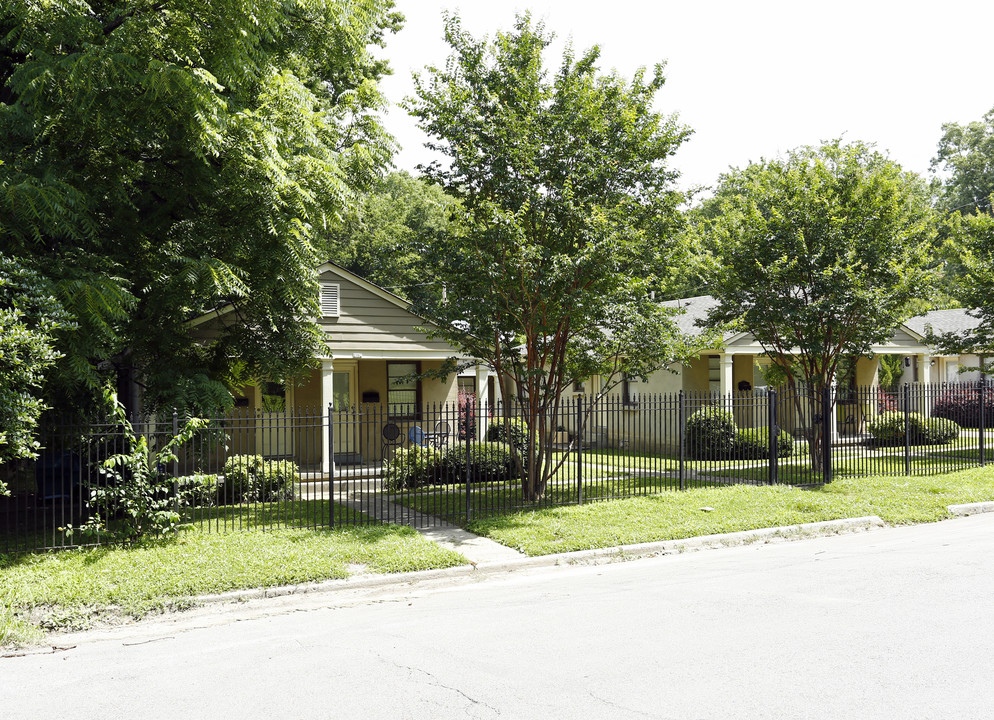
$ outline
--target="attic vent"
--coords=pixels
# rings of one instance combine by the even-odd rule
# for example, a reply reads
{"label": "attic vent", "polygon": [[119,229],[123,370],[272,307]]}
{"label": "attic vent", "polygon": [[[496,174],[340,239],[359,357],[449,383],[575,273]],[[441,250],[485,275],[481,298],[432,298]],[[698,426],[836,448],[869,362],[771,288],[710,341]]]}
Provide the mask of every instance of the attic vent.
{"label": "attic vent", "polygon": [[321,313],[322,317],[338,317],[340,314],[340,284],[336,283],[321,282],[320,287],[320,293],[319,298]]}

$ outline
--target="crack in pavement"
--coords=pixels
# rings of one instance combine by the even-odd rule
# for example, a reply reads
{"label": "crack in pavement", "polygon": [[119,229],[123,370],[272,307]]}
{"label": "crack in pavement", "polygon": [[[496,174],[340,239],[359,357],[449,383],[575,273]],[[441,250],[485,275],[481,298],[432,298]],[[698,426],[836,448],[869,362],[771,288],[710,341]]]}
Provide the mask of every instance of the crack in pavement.
{"label": "crack in pavement", "polygon": [[500,710],[480,700],[478,700],[468,695],[461,689],[443,684],[433,673],[420,668],[416,668],[400,664],[383,656],[378,654],[377,657],[382,661],[388,662],[395,667],[406,670],[411,673],[420,673],[428,677],[432,682],[433,686],[451,691],[457,693],[473,704],[481,706],[491,710],[494,714],[499,716],[501,714]]}

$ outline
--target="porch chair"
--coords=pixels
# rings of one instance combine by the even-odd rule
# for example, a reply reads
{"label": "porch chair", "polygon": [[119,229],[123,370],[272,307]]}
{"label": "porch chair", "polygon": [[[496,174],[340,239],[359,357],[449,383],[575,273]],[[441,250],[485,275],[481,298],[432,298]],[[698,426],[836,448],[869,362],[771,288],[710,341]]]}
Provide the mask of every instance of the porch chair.
{"label": "porch chair", "polygon": [[400,447],[403,441],[400,429],[395,423],[387,423],[383,428],[381,432],[383,440],[381,450],[381,456],[384,461],[389,460],[388,450],[392,448],[394,449]]}
{"label": "porch chair", "polygon": [[411,444],[423,447],[427,445],[426,434],[420,426],[414,425],[408,430],[408,438]]}
{"label": "porch chair", "polygon": [[435,424],[433,433],[430,434],[429,441],[437,448],[447,445],[449,437],[451,433],[451,427],[449,423],[445,421],[440,421]]}

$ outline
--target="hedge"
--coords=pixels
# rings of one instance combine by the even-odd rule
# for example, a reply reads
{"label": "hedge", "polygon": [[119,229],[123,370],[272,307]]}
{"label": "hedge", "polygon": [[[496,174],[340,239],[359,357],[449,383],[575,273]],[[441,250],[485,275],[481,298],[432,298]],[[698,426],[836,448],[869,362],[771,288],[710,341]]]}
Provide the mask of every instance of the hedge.
{"label": "hedge", "polygon": [[919,413],[907,413],[895,411],[881,413],[869,425],[869,431],[877,445],[903,445],[906,441],[906,421],[907,425],[908,442],[913,445],[947,444],[959,437],[960,426],[951,420],[939,417],[928,418]]}

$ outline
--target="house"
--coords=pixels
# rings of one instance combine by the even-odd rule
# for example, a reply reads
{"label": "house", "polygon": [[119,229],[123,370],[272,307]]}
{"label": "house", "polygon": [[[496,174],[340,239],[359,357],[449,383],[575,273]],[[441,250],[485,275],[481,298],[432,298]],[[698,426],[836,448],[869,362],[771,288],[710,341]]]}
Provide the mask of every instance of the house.
{"label": "house", "polygon": [[[319,467],[327,473],[333,460],[342,465],[378,460],[383,454],[385,425],[393,424],[405,438],[410,428],[430,421],[420,416],[422,408],[456,403],[460,390],[474,394],[484,408],[488,404],[493,385],[487,365],[479,363],[445,379],[418,379],[415,375],[439,368],[450,357],[472,362],[446,341],[431,338],[420,328],[429,324],[411,311],[409,302],[329,261],[318,268],[320,312],[318,323],[325,334],[325,350],[304,377],[288,383],[278,379],[242,388],[230,426],[232,453],[241,452],[273,457],[292,457],[303,467]],[[195,333],[206,338],[227,320],[225,309],[196,318],[191,324]],[[329,405],[334,405],[338,422],[329,429],[326,418]],[[246,417],[244,432],[239,432],[238,417]]]}
{"label": "house", "polygon": [[[904,356],[904,371],[899,382],[951,383],[960,382],[975,382],[981,380],[980,359],[976,354],[933,354],[928,358],[927,369],[923,358]],[[969,314],[969,309],[959,308],[932,311],[909,319],[904,324],[910,333],[923,339],[931,332],[936,335],[947,333],[962,334],[975,329],[980,323],[979,319]]]}
{"label": "house", "polygon": [[[704,404],[721,403],[732,411],[739,427],[761,427],[768,424],[767,402],[762,394],[751,392],[769,386],[766,373],[771,364],[760,343],[748,331],[727,332],[714,347],[706,349],[687,363],[659,370],[644,380],[627,379],[607,394],[608,404],[627,408],[626,419],[610,421],[614,426],[595,427],[592,434],[609,437],[608,444],[625,444],[644,447],[648,450],[672,450],[679,440],[679,425],[673,408],[665,409],[661,403],[642,402],[650,398],[673,398],[683,390],[686,397],[685,416]],[[838,432],[862,432],[876,410],[875,404],[859,398],[856,388],[872,388],[878,385],[879,355],[901,356],[905,370],[899,382],[927,384],[976,380],[979,373],[959,373],[960,367],[978,364],[976,356],[950,356],[939,354],[927,342],[928,327],[936,333],[951,331],[959,332],[976,326],[979,321],[961,309],[934,311],[908,320],[897,327],[888,340],[871,346],[872,355],[857,358],[852,373],[844,380],[853,395],[837,394],[832,426]],[[684,312],[674,318],[681,332],[689,336],[702,336],[701,325],[718,302],[709,295],[664,302],[666,306],[680,309]],[[811,422],[795,405],[782,403],[778,411],[778,425],[798,434]],[[583,392],[596,392],[599,387],[599,378],[586,380]]]}

